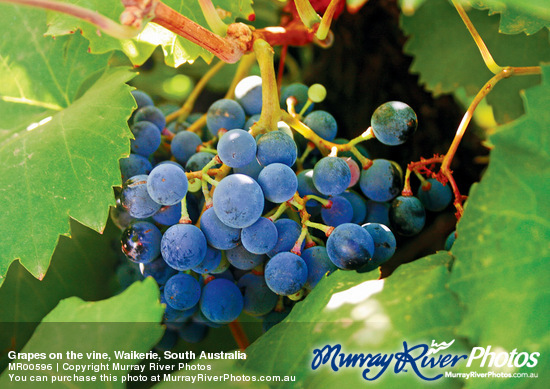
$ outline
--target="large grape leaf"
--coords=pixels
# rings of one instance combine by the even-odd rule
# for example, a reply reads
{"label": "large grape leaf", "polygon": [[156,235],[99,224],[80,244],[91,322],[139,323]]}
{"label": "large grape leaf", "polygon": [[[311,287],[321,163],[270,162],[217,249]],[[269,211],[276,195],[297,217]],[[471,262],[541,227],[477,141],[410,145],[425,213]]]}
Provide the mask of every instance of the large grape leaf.
{"label": "large grape leaf", "polygon": [[470,4],[479,9],[488,9],[491,15],[497,13],[501,15],[500,20],[500,31],[507,34],[515,34],[523,32],[527,34],[533,34],[545,27],[550,29],[550,8],[547,0],[508,0],[504,1],[500,0],[469,0]]}
{"label": "large grape leaf", "polygon": [[[42,319],[61,299],[74,296],[87,300],[99,300],[110,296],[110,283],[119,257],[113,249],[113,242],[119,242],[121,232],[110,222],[103,236],[71,219],[71,238],[62,236],[53,255],[50,269],[42,281],[37,280],[16,261],[12,263],[5,282],[0,289],[0,350],[13,349],[19,351],[30,337],[34,329]],[[0,361],[0,372],[7,363],[6,355]]]}
{"label": "large grape leaf", "polygon": [[[98,231],[104,228],[109,206],[115,204],[111,186],[120,185],[118,159],[129,154],[130,131],[126,122],[136,104],[126,83],[133,75],[125,68],[106,69],[108,57],[87,54],[87,41],[77,34],[70,37],[46,38],[42,36],[46,15],[41,11],[26,8],[0,6],[0,28],[9,39],[2,40],[2,62],[0,66],[0,113],[2,120],[0,127],[0,200],[2,207],[0,219],[0,286],[12,261],[19,258],[22,265],[38,278],[44,277],[59,235],[69,235],[69,216]],[[86,91],[79,90],[84,81],[92,85]]]}
{"label": "large grape leaf", "polygon": [[[424,388],[426,384],[410,370],[396,375],[391,367],[376,381],[366,382],[361,376],[363,369],[351,368],[334,372],[327,366],[312,371],[313,350],[328,345],[341,344],[343,353],[392,353],[403,350],[405,340],[410,347],[422,343],[430,344],[433,339],[438,343],[455,339],[454,327],[461,321],[462,309],[454,296],[445,286],[450,276],[449,267],[452,258],[445,251],[398,268],[392,276],[383,280],[375,280],[376,272],[365,274],[339,271],[322,280],[308,297],[295,307],[287,319],[270,330],[247,349],[247,359],[244,366],[248,374],[253,371],[269,375],[295,376],[303,387],[329,388],[340,387],[361,387],[379,384],[386,387]],[[460,382],[444,378],[429,384],[429,386],[451,388],[460,386]],[[460,354],[467,349],[458,339],[448,352]],[[435,371],[423,372],[428,376],[436,376]],[[371,378],[380,368],[373,367]]]}
{"label": "large grape leaf", "polygon": [[[549,371],[550,336],[548,330],[550,315],[550,291],[547,284],[550,279],[550,204],[547,199],[550,188],[550,133],[547,126],[550,121],[550,65],[543,69],[543,84],[526,91],[524,96],[526,113],[524,117],[503,127],[489,139],[494,146],[490,156],[490,163],[482,181],[471,190],[464,215],[458,226],[458,237],[452,250],[456,260],[451,277],[450,286],[467,308],[458,332],[480,346],[491,345],[493,349],[522,352],[541,352],[540,365],[535,369],[524,368],[523,373],[536,370],[542,373]],[[533,387],[544,382],[546,378],[540,377],[539,381],[525,380],[520,383],[526,387]],[[513,385],[518,379],[499,380],[486,383],[506,386]]]}
{"label": "large grape leaf", "polygon": [[[56,371],[56,362],[61,366],[65,363],[74,364],[106,363],[110,366],[115,362],[130,365],[138,362],[136,358],[120,360],[114,359],[114,351],[121,351],[142,353],[150,350],[162,336],[163,328],[160,324],[163,312],[163,308],[159,301],[159,291],[154,279],[149,278],[141,282],[136,282],[120,295],[98,302],[87,302],[75,297],[63,300],[45,317],[21,352],[26,353],[63,353],[64,359],[43,359],[39,363],[53,363],[54,369],[49,371],[41,371],[40,374],[72,377],[75,371],[60,369]],[[54,386],[102,388],[121,388],[125,386],[121,383],[120,376],[126,373],[126,369],[116,371],[109,368],[108,374],[120,378],[116,381],[99,382],[99,375],[106,371],[77,373],[77,375],[98,377],[97,382],[65,382]],[[14,374],[15,371],[6,370],[0,377],[0,387],[7,388],[35,387],[36,383],[30,382],[28,377],[38,375],[35,370],[17,371],[15,374],[27,378],[27,385],[10,381],[8,374]],[[109,353],[110,360],[94,360],[85,356],[81,360],[65,358],[67,350],[85,354],[90,352]],[[19,359],[13,362],[25,362]]]}
{"label": "large grape leaf", "polygon": [[[209,63],[214,56],[206,50],[158,25],[153,23],[147,25],[137,38],[129,40],[120,40],[98,32],[96,27],[86,22],[64,14],[50,13],[48,20],[49,27],[48,34],[56,36],[66,34],[81,29],[84,36],[89,40],[91,53],[103,53],[113,50],[122,50],[135,65],[141,65],[151,54],[155,48],[160,45],[164,53],[166,63],[171,66],[176,67],[186,62],[194,62],[199,56]],[[247,18],[254,12],[251,6],[253,0],[213,0],[215,7],[220,10],[220,14],[224,15],[223,21],[227,23],[234,22],[236,18]],[[73,3],[98,12],[114,20],[118,20],[124,8],[120,1],[100,0],[66,0],[65,2]],[[163,2],[190,19],[208,28],[198,1],[167,0]]]}
{"label": "large grape leaf", "polygon": [[[464,87],[468,95],[475,95],[492,75],[485,65],[477,47],[457,12],[447,0],[433,0],[425,3],[411,16],[401,16],[401,26],[409,38],[403,50],[408,54],[415,57],[409,71],[420,74],[420,82],[436,95],[452,93],[459,87]],[[471,9],[468,14],[498,64],[502,66],[533,66],[545,61],[550,61],[550,46],[548,42],[548,31],[544,30],[532,36],[518,35],[506,35],[498,33],[498,16],[488,16],[486,12]],[[486,100],[492,106],[497,122],[504,123],[523,115],[523,107],[519,91],[537,84],[541,79],[537,76],[528,76],[510,78],[498,84]]]}

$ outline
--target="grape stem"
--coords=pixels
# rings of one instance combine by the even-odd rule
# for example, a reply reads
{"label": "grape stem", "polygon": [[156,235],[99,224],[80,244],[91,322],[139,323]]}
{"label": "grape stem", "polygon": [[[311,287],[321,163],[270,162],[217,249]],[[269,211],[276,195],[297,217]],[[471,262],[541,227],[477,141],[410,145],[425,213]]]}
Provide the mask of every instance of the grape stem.
{"label": "grape stem", "polygon": [[250,70],[255,62],[255,57],[254,53],[249,53],[251,54],[244,55],[239,62],[237,69],[230,85],[226,94],[223,98],[229,99],[233,99],[235,95],[235,89],[237,84],[250,73]]}
{"label": "grape stem", "polygon": [[318,26],[322,19],[316,12],[309,0],[294,0],[297,12],[300,18],[303,23],[308,29],[313,31],[317,29]]}
{"label": "grape stem", "polygon": [[199,4],[207,22],[208,26],[217,34],[224,37],[227,32],[227,26],[222,20],[216,10],[211,0],[198,0]]}
{"label": "grape stem", "polygon": [[503,68],[499,66],[493,58],[484,41],[483,40],[462,6],[459,0],[451,0],[455,8],[459,14],[462,20],[466,26],[477,46],[487,67],[493,74],[497,74],[503,70]]}
{"label": "grape stem", "polygon": [[320,23],[317,31],[315,35],[317,39],[323,40],[327,38],[332,21],[336,10],[341,0],[331,0],[331,1],[324,14]]}
{"label": "grape stem", "polygon": [[242,326],[240,322],[237,319],[230,323],[229,322],[229,327],[233,337],[236,342],[238,347],[243,351],[250,345],[250,343]]}
{"label": "grape stem", "polygon": [[262,107],[259,120],[255,124],[251,126],[250,132],[253,136],[272,131],[277,130],[277,123],[280,119],[280,111],[278,89],[274,66],[274,53],[272,48],[265,40],[257,39],[254,43],[254,50],[260,69],[262,81]]}
{"label": "grape stem", "polygon": [[206,118],[207,114],[205,113],[198,119],[190,125],[187,129],[187,131],[197,133],[202,130],[202,129],[206,124]]}
{"label": "grape stem", "polygon": [[119,24],[108,18],[96,12],[76,5],[60,2],[53,0],[0,0],[0,2],[7,3],[13,3],[19,5],[23,5],[46,9],[66,14],[86,21],[92,24],[107,34],[118,39],[130,39],[135,38],[140,32],[141,29]]}
{"label": "grape stem", "polygon": [[219,61],[206,72],[197,83],[192,91],[181,108],[172,113],[166,117],[166,123],[170,123],[172,121],[176,119],[181,122],[185,121],[193,109],[196,101],[199,96],[206,86],[208,82],[212,79],[225,64],[223,61]]}
{"label": "grape stem", "polygon": [[181,217],[179,221],[179,224],[191,224],[192,222],[187,209],[186,195],[181,201]]}

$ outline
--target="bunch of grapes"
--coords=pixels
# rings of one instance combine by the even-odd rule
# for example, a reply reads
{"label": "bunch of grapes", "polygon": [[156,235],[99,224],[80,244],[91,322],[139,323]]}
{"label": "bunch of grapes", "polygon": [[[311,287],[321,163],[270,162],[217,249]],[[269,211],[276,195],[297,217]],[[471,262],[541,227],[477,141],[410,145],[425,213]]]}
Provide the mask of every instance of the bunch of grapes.
{"label": "bunch of grapes", "polygon": [[[424,179],[416,197],[409,193],[402,195],[403,173],[398,163],[384,159],[369,159],[359,142],[374,138],[386,145],[402,145],[417,129],[416,113],[405,103],[394,101],[383,104],[374,111],[369,129],[361,136],[350,141],[337,137],[338,125],[330,112],[314,109],[314,104],[323,101],[326,90],[319,85],[292,84],[281,89],[281,106],[292,120],[279,122],[276,128],[266,130],[257,126],[262,110],[262,79],[251,75],[236,85],[235,98],[215,101],[204,115],[191,113],[186,120],[166,124],[166,116],[178,108],[170,106],[155,107],[151,98],[141,90],[132,92],[139,107],[129,122],[135,139],[131,141],[131,156],[120,161],[123,186],[110,217],[122,230],[122,250],[128,259],[139,266],[140,274],[154,278],[160,287],[162,302],[166,304],[164,319],[168,327],[190,342],[200,341],[209,329],[234,321],[243,313],[263,319],[266,329],[284,318],[296,302],[306,297],[322,278],[337,270],[372,271],[390,259],[396,250],[396,235],[413,236],[423,229],[427,210],[440,211],[450,204],[452,196],[450,188],[434,179]],[[304,131],[292,131],[296,125]]]}

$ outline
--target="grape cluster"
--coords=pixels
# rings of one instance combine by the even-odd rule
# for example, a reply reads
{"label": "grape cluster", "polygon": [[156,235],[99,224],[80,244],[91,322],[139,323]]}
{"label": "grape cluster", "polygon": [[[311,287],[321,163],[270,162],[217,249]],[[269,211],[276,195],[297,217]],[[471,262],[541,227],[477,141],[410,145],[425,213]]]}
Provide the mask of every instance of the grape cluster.
{"label": "grape cluster", "polygon": [[[166,306],[164,318],[167,325],[187,341],[199,341],[206,335],[208,327],[216,327],[234,321],[243,313],[264,319],[266,329],[286,316],[295,302],[304,298],[325,276],[337,270],[371,271],[390,259],[396,250],[396,234],[413,236],[423,228],[427,211],[443,210],[451,201],[450,188],[434,179],[424,180],[416,196],[400,195],[403,188],[403,173],[398,163],[384,159],[369,160],[366,151],[355,142],[337,138],[338,124],[329,112],[314,109],[315,102],[322,101],[327,91],[320,85],[291,84],[281,90],[281,108],[288,108],[318,143],[294,131],[283,121],[270,131],[258,131],[262,108],[262,81],[258,76],[244,78],[237,86],[234,99],[216,100],[204,115],[192,114],[184,120],[166,124],[166,116],[176,109],[172,106],[155,106],[151,98],[141,90],[132,92],[138,106],[130,121],[133,136],[130,156],[119,161],[123,185],[110,216],[122,230],[122,250],[131,263],[138,264],[141,275],[153,277],[160,287],[162,301]],[[404,103],[392,101],[377,107],[372,116],[371,137],[387,145],[397,145],[406,141],[416,130],[418,120],[413,110]]]}

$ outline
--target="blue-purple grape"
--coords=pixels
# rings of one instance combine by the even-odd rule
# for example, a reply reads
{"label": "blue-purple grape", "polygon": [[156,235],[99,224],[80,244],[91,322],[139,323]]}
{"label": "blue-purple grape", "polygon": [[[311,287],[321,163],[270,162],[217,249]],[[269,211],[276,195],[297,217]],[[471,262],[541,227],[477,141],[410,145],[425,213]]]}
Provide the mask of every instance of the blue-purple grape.
{"label": "blue-purple grape", "polygon": [[212,136],[217,136],[219,130],[223,128],[227,130],[236,129],[242,129],[245,123],[245,112],[239,103],[230,99],[220,99],[213,103],[209,108],[207,112],[206,122],[208,130]]}
{"label": "blue-purple grape", "polygon": [[244,302],[243,311],[244,312],[252,316],[261,316],[270,313],[276,305],[278,298],[276,294],[271,291],[267,285],[264,277],[253,273],[247,273],[240,278],[237,285],[241,290],[243,294],[243,298]]}
{"label": "blue-purple grape", "polygon": [[231,322],[239,316],[243,309],[244,303],[242,295],[238,287],[232,282],[225,279],[219,278],[211,281],[203,287],[202,295],[200,301],[200,310],[207,319],[215,323],[226,323]]}
{"label": "blue-purple grape", "polygon": [[208,242],[211,246],[220,250],[227,250],[236,247],[240,239],[241,230],[236,228],[230,227],[223,223],[217,216],[213,208],[208,208],[203,214],[200,221],[200,227],[204,234]]}
{"label": "blue-purple grape", "polygon": [[334,263],[329,258],[326,248],[321,246],[316,246],[305,249],[302,253],[301,256],[306,264],[308,272],[307,283],[304,285],[307,290],[312,290],[324,276],[329,274],[338,269]]}
{"label": "blue-purple grape", "polygon": [[164,128],[166,124],[166,120],[164,115],[160,109],[154,106],[146,106],[139,109],[135,112],[134,121],[134,125],[139,122],[146,121],[154,124],[157,128],[160,134]]}
{"label": "blue-purple grape", "polygon": [[348,270],[355,270],[360,268],[370,261],[374,252],[375,248],[373,239],[367,231],[357,224],[348,223],[340,225],[334,229],[327,240],[326,247],[330,259],[338,268]]}
{"label": "blue-purple grape", "polygon": [[324,195],[337,195],[343,192],[348,188],[351,178],[351,172],[347,163],[339,157],[324,157],[315,164],[313,171],[313,182],[317,190]]}
{"label": "blue-purple grape", "polygon": [[265,279],[268,286],[274,293],[285,296],[295,294],[304,286],[307,281],[307,266],[303,259],[299,256],[290,252],[280,252],[269,260],[265,267]]}
{"label": "blue-purple grape", "polygon": [[119,160],[120,170],[121,170],[122,182],[124,182],[128,179],[134,176],[139,175],[147,175],[151,172],[152,168],[152,164],[148,159],[141,155],[137,154],[130,154],[128,158],[123,158]]}
{"label": "blue-purple grape", "polygon": [[164,234],[161,241],[161,250],[162,256],[168,265],[177,270],[182,271],[191,269],[201,263],[205,258],[207,247],[206,238],[200,229],[193,225],[189,224],[178,224],[169,228]]}
{"label": "blue-purple grape", "polygon": [[160,244],[162,235],[159,229],[154,225],[148,222],[142,221],[138,221],[133,223],[127,228],[124,231],[121,238],[122,244],[122,250],[127,257],[134,262],[139,263],[149,263],[156,259],[160,254]]}
{"label": "blue-purple grape", "polygon": [[182,131],[177,133],[174,137],[171,142],[171,151],[173,155],[180,164],[185,165],[191,156],[195,154],[198,146],[202,144],[202,141],[198,135],[192,132],[188,131]]}
{"label": "blue-purple grape", "polygon": [[374,112],[371,118],[371,126],[376,137],[381,143],[392,146],[401,144],[407,141],[410,136],[416,131],[418,122],[417,117],[412,108],[403,102],[395,101],[390,101],[379,106]]}
{"label": "blue-purple grape", "polygon": [[379,266],[391,258],[395,252],[396,248],[396,240],[392,231],[385,225],[377,223],[365,223],[362,227],[370,234],[374,241],[375,250],[372,259],[368,265],[371,270]]}
{"label": "blue-purple grape", "polygon": [[160,164],[155,167],[148,176],[147,185],[147,189],[150,196],[154,201],[162,205],[169,206],[181,202],[187,193],[188,187],[188,181],[185,173],[180,167],[170,164]]}
{"label": "blue-purple grape", "polygon": [[367,215],[367,203],[365,199],[354,191],[347,190],[339,195],[347,199],[350,203],[352,207],[353,211],[353,216],[350,222],[357,224],[361,224],[364,222]]}
{"label": "blue-purple grape", "polygon": [[161,134],[157,127],[152,123],[145,121],[141,121],[134,124],[131,129],[135,139],[131,139],[131,152],[147,157],[157,150],[161,143]]}
{"label": "blue-purple grape", "polygon": [[385,159],[375,159],[370,167],[361,173],[360,183],[360,187],[363,193],[370,199],[379,202],[389,201],[396,197],[401,192],[402,186],[402,174],[396,163]]}
{"label": "blue-purple grape", "polygon": [[241,174],[232,174],[221,180],[214,191],[213,200],[213,207],[219,219],[228,226],[235,228],[245,228],[255,223],[261,215],[264,207],[264,196],[261,188],[256,181],[249,177]]}
{"label": "blue-purple grape", "polygon": [[[280,219],[275,222],[278,237],[276,246],[267,253],[268,257],[272,257],[281,252],[290,251],[293,247],[300,235],[301,231],[301,227],[298,223],[293,220],[289,219]],[[303,242],[301,248],[302,250],[306,242]]]}
{"label": "blue-purple grape", "polygon": [[247,115],[253,115],[261,113],[262,103],[262,81],[261,77],[254,75],[243,78],[236,86],[235,89],[235,97],[244,109]]}
{"label": "blue-purple grape", "polygon": [[405,236],[412,236],[418,234],[424,226],[426,216],[424,207],[419,199],[413,196],[398,196],[391,204],[389,215],[391,225],[394,230],[398,233]]}
{"label": "blue-purple grape", "polygon": [[148,177],[145,175],[137,175],[127,180],[123,185],[121,195],[121,203],[125,210],[127,210],[130,215],[135,218],[146,218],[155,214],[161,207],[161,205],[155,202],[149,195],[147,189],[147,181]]}
{"label": "blue-purple grape", "polygon": [[264,168],[259,175],[257,181],[261,188],[266,199],[274,203],[282,203],[292,199],[297,190],[298,184],[295,172],[288,166],[280,163],[272,163]]}
{"label": "blue-purple grape", "polygon": [[258,161],[263,167],[273,163],[281,163],[290,167],[295,163],[297,156],[297,146],[293,139],[287,134],[281,131],[273,131],[263,134],[257,141],[257,157]]}
{"label": "blue-purple grape", "polygon": [[437,212],[441,211],[447,207],[451,203],[452,197],[452,191],[449,185],[444,185],[437,180],[432,178],[431,178],[426,181],[429,183],[429,189],[425,189],[424,184],[420,187],[417,193],[417,196],[427,210]]}
{"label": "blue-purple grape", "polygon": [[310,112],[304,119],[304,124],[306,125],[322,138],[326,140],[331,141],[336,137],[338,129],[337,123],[334,117],[329,113],[325,111],[320,110]]}
{"label": "blue-purple grape", "polygon": [[160,257],[155,260],[149,263],[141,263],[139,266],[141,273],[144,277],[151,277],[160,285],[164,285],[168,279],[177,273],[177,271],[166,264],[166,263],[162,257]]}
{"label": "blue-purple grape", "polygon": [[164,296],[167,304],[173,308],[179,310],[186,310],[196,306],[200,298],[201,290],[200,284],[195,278],[188,274],[180,273],[171,277],[166,283],[164,289]]}
{"label": "blue-purple grape", "polygon": [[218,155],[222,162],[228,166],[233,168],[237,168],[245,166],[251,162],[256,158],[256,141],[249,133],[241,129],[233,129],[224,134],[219,141],[217,147]]}
{"label": "blue-purple grape", "polygon": [[323,207],[321,211],[321,216],[325,224],[331,226],[335,227],[341,224],[350,223],[353,217],[353,208],[350,202],[343,196],[338,195],[336,196],[332,196],[328,199],[332,202],[331,208]]}
{"label": "blue-purple grape", "polygon": [[263,263],[267,256],[260,254],[255,254],[248,251],[242,245],[238,245],[238,246],[232,249],[226,251],[226,255],[229,262],[232,266],[238,269],[243,270],[250,270],[254,268]]}
{"label": "blue-purple grape", "polygon": [[252,253],[259,254],[265,254],[274,248],[278,240],[278,233],[277,228],[272,221],[263,217],[261,217],[252,225],[241,230],[241,241],[245,249]]}

